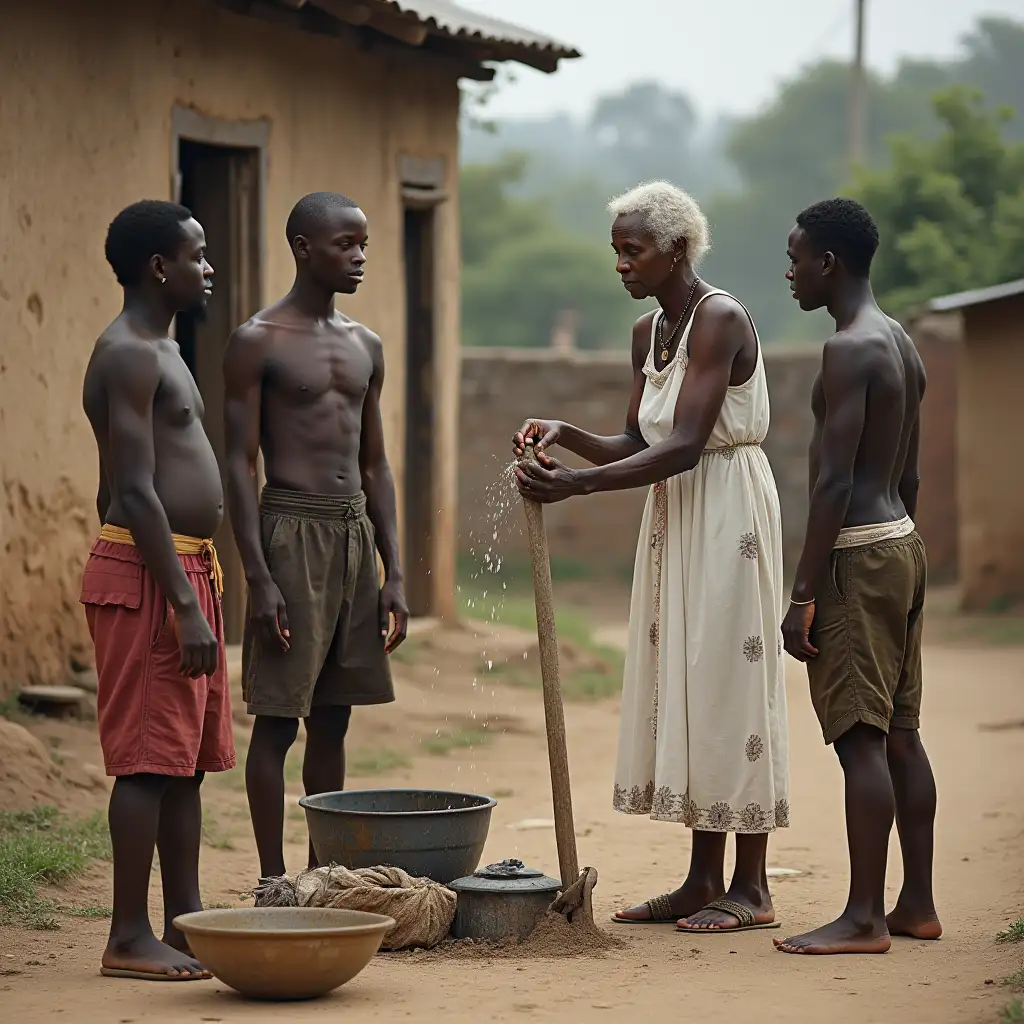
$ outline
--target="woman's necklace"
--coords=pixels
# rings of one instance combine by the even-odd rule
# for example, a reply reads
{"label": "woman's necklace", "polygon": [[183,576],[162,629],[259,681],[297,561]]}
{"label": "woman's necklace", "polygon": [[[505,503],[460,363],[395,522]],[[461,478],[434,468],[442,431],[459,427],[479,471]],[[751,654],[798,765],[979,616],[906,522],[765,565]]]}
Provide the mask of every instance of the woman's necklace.
{"label": "woman's necklace", "polygon": [[664,338],[664,323],[665,319],[664,312],[658,323],[658,332],[661,350],[660,354],[663,365],[667,363],[670,357],[670,349],[678,333],[686,321],[689,310],[697,287],[700,282],[700,277],[695,277],[682,313],[667,341]]}

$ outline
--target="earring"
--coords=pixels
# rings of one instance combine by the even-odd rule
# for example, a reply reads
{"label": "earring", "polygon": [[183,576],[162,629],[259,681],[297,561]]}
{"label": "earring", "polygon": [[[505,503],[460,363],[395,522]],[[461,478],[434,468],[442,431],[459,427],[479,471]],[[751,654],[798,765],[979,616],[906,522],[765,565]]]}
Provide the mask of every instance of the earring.
{"label": "earring", "polygon": [[165,277],[161,277],[159,280],[162,285],[166,284],[166,279]]}

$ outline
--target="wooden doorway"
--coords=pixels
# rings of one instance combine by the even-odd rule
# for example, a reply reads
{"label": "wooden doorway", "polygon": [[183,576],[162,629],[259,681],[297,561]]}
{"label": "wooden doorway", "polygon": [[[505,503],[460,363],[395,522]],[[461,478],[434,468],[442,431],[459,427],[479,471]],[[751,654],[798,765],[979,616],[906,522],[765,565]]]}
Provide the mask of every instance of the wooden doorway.
{"label": "wooden doorway", "polygon": [[[177,199],[190,209],[205,230],[209,260],[214,269],[214,292],[203,316],[179,315],[175,334],[203,397],[205,408],[204,425],[224,474],[225,460],[223,354],[230,332],[260,308],[262,257],[262,199],[266,146],[266,126],[218,122],[186,110],[175,109],[174,188]],[[224,615],[226,643],[241,643],[246,605],[246,585],[238,553],[226,514],[215,540],[225,572]]]}
{"label": "wooden doorway", "polygon": [[436,335],[438,308],[436,263],[438,207],[446,200],[444,157],[422,159],[403,154],[398,158],[403,206],[403,246],[406,305],[406,382],[403,492],[403,566],[410,613],[417,617],[435,616],[442,607],[435,570],[438,546],[437,522],[440,493],[437,460],[444,448],[437,441],[440,419],[436,401],[438,364]]}
{"label": "wooden doorway", "polygon": [[430,616],[434,611],[432,568],[434,540],[433,526],[436,512],[435,471],[434,351],[435,287],[434,262],[434,207],[405,207],[404,214],[404,247],[406,290],[406,381],[404,471],[404,525],[405,539],[403,561],[407,599],[413,616]]}

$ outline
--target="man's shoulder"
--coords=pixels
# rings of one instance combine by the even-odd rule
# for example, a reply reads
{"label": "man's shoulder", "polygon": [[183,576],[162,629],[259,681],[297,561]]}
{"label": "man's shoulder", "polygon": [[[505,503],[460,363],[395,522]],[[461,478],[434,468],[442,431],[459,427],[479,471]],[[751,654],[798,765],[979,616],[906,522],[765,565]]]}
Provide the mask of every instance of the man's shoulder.
{"label": "man's shoulder", "polygon": [[263,345],[272,340],[274,332],[274,324],[263,316],[266,311],[260,311],[238,326],[232,333],[231,340],[241,346],[250,347]]}
{"label": "man's shoulder", "polygon": [[156,347],[150,339],[143,338],[131,330],[121,320],[115,320],[100,335],[95,344],[90,362],[90,372],[104,380],[123,379],[157,374],[159,369],[159,355]]}
{"label": "man's shoulder", "polygon": [[360,322],[339,313],[340,320],[340,327],[363,345],[372,357],[376,359],[383,356],[383,341],[371,328]]}
{"label": "man's shoulder", "polygon": [[372,329],[339,310],[336,314],[335,326],[340,330],[350,332],[355,336],[368,343],[374,343],[381,344],[381,339]]}

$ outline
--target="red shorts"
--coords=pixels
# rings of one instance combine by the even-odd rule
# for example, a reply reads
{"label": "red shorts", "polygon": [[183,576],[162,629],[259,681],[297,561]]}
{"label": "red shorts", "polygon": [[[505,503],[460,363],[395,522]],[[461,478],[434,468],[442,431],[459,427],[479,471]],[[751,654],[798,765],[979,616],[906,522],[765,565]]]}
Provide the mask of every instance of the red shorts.
{"label": "red shorts", "polygon": [[216,673],[193,680],[180,673],[180,652],[173,626],[173,613],[133,545],[96,540],[84,571],[81,597],[95,648],[98,683],[98,724],[106,772],[110,777],[143,773],[172,776],[191,776],[198,772],[229,770],[236,765],[228,678],[224,647],[221,601],[211,585],[210,568],[202,555],[179,555],[182,566],[198,596],[200,606],[221,644]]}

